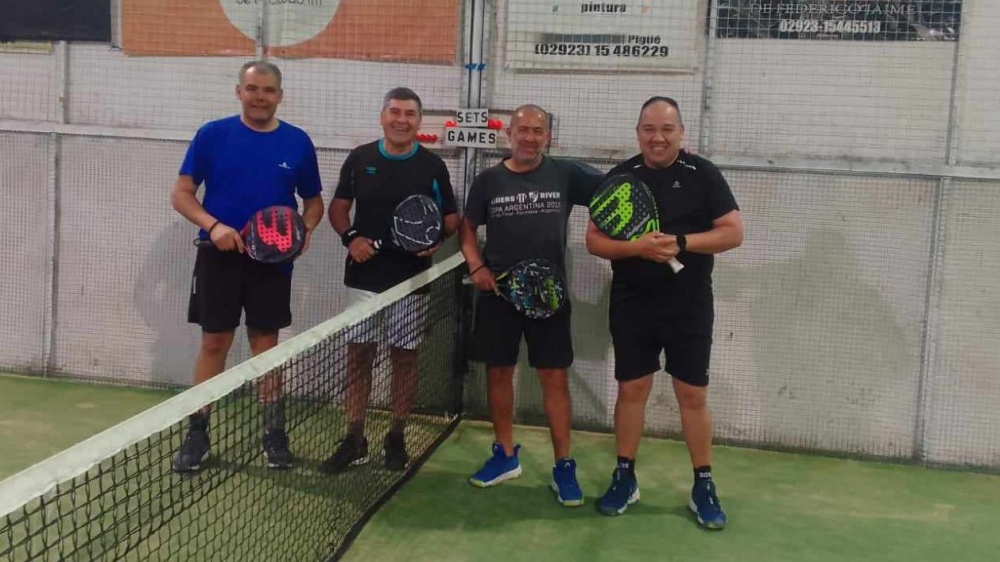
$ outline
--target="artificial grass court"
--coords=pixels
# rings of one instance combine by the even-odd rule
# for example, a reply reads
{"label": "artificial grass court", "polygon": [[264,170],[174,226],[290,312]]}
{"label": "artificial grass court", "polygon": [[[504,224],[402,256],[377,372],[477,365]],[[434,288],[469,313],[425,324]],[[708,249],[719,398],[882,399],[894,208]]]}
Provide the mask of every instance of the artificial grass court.
{"label": "artificial grass court", "polygon": [[172,396],[174,392],[163,390],[151,390],[9,375],[0,375],[0,480],[5,478],[106,429]]}
{"label": "artificial grass court", "polygon": [[[379,510],[349,548],[343,560],[485,561],[540,560],[786,560],[807,561],[846,560],[996,560],[1000,551],[1000,476],[723,447],[716,448],[714,467],[723,505],[731,518],[728,530],[709,533],[698,528],[686,507],[692,476],[686,451],[682,443],[650,439],[644,440],[637,469],[643,498],[623,516],[612,518],[597,514],[593,503],[607,486],[614,460],[612,435],[574,432],[574,451],[587,504],[574,509],[559,507],[548,487],[552,459],[547,429],[516,427],[524,471],[523,477],[491,489],[472,488],[467,479],[488,455],[493,432],[482,422],[463,422],[423,466],[417,475]],[[5,477],[168,397],[172,393],[17,377],[0,377],[0,473]],[[313,476],[305,465],[283,478],[297,481]],[[263,478],[264,470],[254,470],[247,478]]]}

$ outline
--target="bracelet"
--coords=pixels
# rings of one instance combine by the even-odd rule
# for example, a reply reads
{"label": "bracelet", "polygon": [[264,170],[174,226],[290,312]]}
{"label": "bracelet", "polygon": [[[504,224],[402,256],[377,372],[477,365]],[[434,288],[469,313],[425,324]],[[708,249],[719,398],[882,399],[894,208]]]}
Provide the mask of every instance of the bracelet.
{"label": "bracelet", "polygon": [[349,247],[351,243],[355,239],[359,237],[360,235],[357,230],[353,228],[341,235],[342,242],[345,247]]}
{"label": "bracelet", "polygon": [[209,235],[211,235],[212,230],[219,224],[220,224],[220,220],[216,220],[212,225],[206,232]]}
{"label": "bracelet", "polygon": [[484,263],[480,265],[480,266],[469,272],[468,276],[471,276],[477,272],[481,269],[482,269],[486,266],[485,261]]}

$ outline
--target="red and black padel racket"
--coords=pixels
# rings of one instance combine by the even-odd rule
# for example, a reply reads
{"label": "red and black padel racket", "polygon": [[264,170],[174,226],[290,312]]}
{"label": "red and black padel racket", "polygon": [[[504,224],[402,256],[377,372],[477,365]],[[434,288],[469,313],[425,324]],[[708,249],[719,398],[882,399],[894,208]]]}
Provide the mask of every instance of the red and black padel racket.
{"label": "red and black padel racket", "polygon": [[[240,232],[248,256],[257,261],[264,263],[281,263],[295,258],[302,249],[304,242],[305,227],[303,219],[295,209],[285,206],[271,206],[258,211],[253,215]],[[210,240],[197,239],[194,244],[199,247],[214,247],[214,243]]]}

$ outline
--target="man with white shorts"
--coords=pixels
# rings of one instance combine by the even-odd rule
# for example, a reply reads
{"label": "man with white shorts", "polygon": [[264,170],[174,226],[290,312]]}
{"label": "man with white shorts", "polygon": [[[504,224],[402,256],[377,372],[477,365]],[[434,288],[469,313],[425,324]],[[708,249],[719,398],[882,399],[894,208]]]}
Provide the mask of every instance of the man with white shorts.
{"label": "man with white shorts", "polygon": [[[449,173],[443,159],[415,142],[423,114],[420,97],[409,88],[395,88],[385,95],[380,120],[385,137],[354,149],[343,164],[338,185],[329,209],[330,222],[348,250],[345,267],[348,307],[356,305],[429,268],[438,245],[417,255],[384,246],[379,250],[373,241],[390,239],[390,220],[396,206],[410,195],[425,195],[437,201],[443,217],[442,241],[456,231],[459,221]],[[392,426],[384,441],[386,468],[403,471],[408,461],[403,430],[416,388],[418,348],[421,342],[428,303],[425,290],[407,296],[349,330],[346,396],[348,431],[335,452],[320,465],[323,472],[338,473],[368,458],[368,441],[365,435],[365,418],[372,385],[372,367],[381,333],[387,335],[391,365]],[[356,202],[353,223],[349,212]]]}

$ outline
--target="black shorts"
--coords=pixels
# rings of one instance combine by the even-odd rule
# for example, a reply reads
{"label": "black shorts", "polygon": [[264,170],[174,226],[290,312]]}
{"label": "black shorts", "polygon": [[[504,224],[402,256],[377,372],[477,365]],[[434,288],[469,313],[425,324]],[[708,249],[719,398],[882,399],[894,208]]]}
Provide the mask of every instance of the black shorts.
{"label": "black shorts", "polygon": [[692,386],[703,387],[708,385],[712,341],[711,328],[714,318],[710,299],[706,306],[688,308],[682,312],[668,309],[661,303],[648,301],[638,298],[616,299],[613,294],[609,311],[609,321],[615,356],[615,377],[618,381],[625,382],[638,379],[661,370],[660,357],[661,351],[665,356],[664,370],[673,377]]}
{"label": "black shorts", "polygon": [[205,332],[216,333],[232,331],[240,325],[241,311],[246,310],[246,327],[263,332],[274,332],[291,325],[290,297],[291,293],[291,272],[274,265],[264,264],[236,252],[225,252],[212,248],[199,248],[192,277],[188,316],[188,322],[200,324]]}
{"label": "black shorts", "polygon": [[500,297],[492,294],[479,292],[477,296],[475,318],[470,355],[470,360],[483,362],[490,366],[513,366],[517,364],[522,334],[527,345],[529,365],[537,369],[556,369],[567,368],[573,364],[573,352],[570,321],[571,313],[569,302],[557,313],[551,317],[543,320],[529,319]]}

